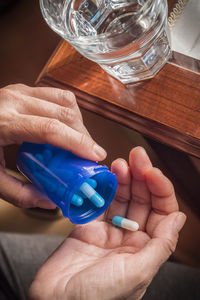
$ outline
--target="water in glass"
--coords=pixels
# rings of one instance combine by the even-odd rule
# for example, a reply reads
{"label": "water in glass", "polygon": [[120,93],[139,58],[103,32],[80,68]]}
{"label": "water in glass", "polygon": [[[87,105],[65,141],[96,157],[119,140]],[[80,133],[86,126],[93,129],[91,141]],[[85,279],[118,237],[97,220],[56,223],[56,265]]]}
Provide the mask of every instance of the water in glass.
{"label": "water in glass", "polygon": [[[125,84],[151,78],[159,71],[169,58],[171,53],[167,20],[167,0],[66,0],[62,1],[48,0],[42,0],[41,6],[45,19],[50,26],[77,49],[81,54],[99,64],[108,73]],[[51,3],[51,7],[48,7],[46,3]]]}

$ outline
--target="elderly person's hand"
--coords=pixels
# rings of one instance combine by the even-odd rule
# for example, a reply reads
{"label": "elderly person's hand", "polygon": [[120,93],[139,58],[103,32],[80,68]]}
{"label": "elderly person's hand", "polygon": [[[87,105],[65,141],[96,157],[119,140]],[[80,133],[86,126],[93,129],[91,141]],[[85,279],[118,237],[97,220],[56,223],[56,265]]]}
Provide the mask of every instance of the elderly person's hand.
{"label": "elderly person's hand", "polygon": [[73,93],[59,89],[47,87],[30,87],[20,84],[6,86],[5,88],[0,89],[0,196],[4,199],[18,206],[26,208],[30,207],[55,208],[55,205],[45,198],[30,184],[25,184],[9,175],[5,171],[5,164],[3,150],[4,146],[25,141],[39,143],[48,143],[65,149],[87,159],[96,160],[103,160],[107,153],[99,146],[94,141],[90,136],[83,124],[82,117]]}
{"label": "elderly person's hand", "polygon": [[[161,171],[153,167],[144,149],[136,146],[130,153],[129,165],[122,159],[115,160],[112,165],[112,171],[116,174],[118,181],[118,189],[117,194],[110,207],[105,220],[97,220],[82,226],[77,226],[71,234],[46,262],[39,271],[30,289],[29,296],[30,300],[99,300],[126,299],[137,300],[141,299],[151,281],[161,265],[165,262],[176,248],[179,232],[185,221],[185,214],[178,212],[178,206],[172,183],[165,177]],[[113,226],[110,221],[115,214],[139,222],[139,231],[132,232]]]}

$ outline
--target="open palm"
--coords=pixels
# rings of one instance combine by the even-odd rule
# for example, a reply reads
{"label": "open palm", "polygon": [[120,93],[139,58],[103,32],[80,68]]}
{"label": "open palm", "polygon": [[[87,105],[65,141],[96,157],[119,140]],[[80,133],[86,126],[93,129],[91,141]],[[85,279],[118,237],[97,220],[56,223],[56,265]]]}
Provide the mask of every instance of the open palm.
{"label": "open palm", "polygon": [[[117,299],[141,299],[147,287],[163,262],[165,262],[176,247],[178,233],[185,221],[185,216],[178,212],[178,207],[172,183],[159,170],[153,167],[144,149],[140,147],[136,147],[130,152],[129,165],[122,159],[115,160],[112,165],[112,171],[116,174],[118,182],[118,189],[117,194],[110,207],[108,213],[97,220],[85,225],[77,226],[71,234],[46,262],[39,271],[29,293],[30,299],[45,300],[57,299],[61,300],[68,299],[96,300]],[[139,231],[133,232],[117,228],[111,224],[111,218],[116,215],[125,217],[139,223]]]}

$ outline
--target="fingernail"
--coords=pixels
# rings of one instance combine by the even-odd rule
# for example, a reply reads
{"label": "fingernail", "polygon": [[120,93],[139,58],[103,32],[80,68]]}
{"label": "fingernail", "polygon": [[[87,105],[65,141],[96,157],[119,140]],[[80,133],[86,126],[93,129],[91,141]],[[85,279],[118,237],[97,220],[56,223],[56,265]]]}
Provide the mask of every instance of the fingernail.
{"label": "fingernail", "polygon": [[98,159],[102,160],[105,159],[105,158],[107,155],[106,151],[101,147],[99,145],[95,144],[93,148],[94,151],[97,157],[97,161]]}
{"label": "fingernail", "polygon": [[186,219],[186,217],[184,213],[179,213],[177,217],[175,218],[174,225],[175,229],[179,232],[182,228],[185,223]]}

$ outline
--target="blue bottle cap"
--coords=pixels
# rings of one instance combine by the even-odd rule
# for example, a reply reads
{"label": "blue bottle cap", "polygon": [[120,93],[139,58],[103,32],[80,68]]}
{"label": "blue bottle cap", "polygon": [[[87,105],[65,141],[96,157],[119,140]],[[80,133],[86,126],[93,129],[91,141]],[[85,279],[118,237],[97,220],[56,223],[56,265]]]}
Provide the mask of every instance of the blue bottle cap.
{"label": "blue bottle cap", "polygon": [[[109,171],[107,166],[99,164],[93,161],[83,159],[75,155],[70,152],[48,144],[43,144],[23,143],[19,150],[17,157],[17,167],[42,193],[50,199],[61,209],[64,216],[70,219],[71,222],[75,224],[82,224],[90,222],[102,214],[108,207],[114,198],[117,188],[117,180],[115,175]],[[91,189],[93,189],[91,179],[96,181],[94,192],[91,196],[83,197],[83,205],[76,205],[76,203],[74,195],[82,196],[83,192],[82,186],[85,181],[88,185],[91,181]],[[103,204],[98,205],[98,201],[102,201],[104,200]]]}

